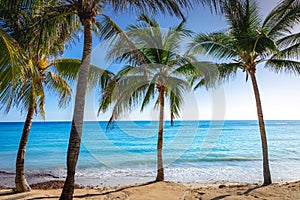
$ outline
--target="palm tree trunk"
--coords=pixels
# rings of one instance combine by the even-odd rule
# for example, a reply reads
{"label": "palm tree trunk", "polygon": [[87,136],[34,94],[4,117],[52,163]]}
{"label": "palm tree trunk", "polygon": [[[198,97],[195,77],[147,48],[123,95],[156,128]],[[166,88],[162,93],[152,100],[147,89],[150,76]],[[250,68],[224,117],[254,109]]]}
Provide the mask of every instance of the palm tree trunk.
{"label": "palm tree trunk", "polygon": [[25,123],[23,129],[21,139],[19,145],[16,161],[16,170],[15,183],[17,192],[24,192],[31,191],[31,189],[28,183],[27,182],[25,175],[25,170],[24,163],[25,159],[26,147],[28,140],[30,129],[31,126],[34,113],[34,106],[30,106],[27,114]]}
{"label": "palm tree trunk", "polygon": [[80,150],[80,146],[82,133],[82,129],[84,114],[85,97],[87,88],[88,77],[90,68],[90,64],[92,49],[92,19],[86,19],[83,21],[84,31],[84,47],[82,59],[82,63],[79,71],[79,75],[77,83],[74,112],[73,115],[72,126],[70,134],[68,150],[67,157],[67,175],[64,186],[63,190],[60,197],[61,200],[67,200],[73,198],[75,179],[75,174],[76,166]]}
{"label": "palm tree trunk", "polygon": [[261,137],[262,146],[263,158],[263,172],[264,180],[263,185],[268,185],[272,183],[271,178],[270,170],[269,167],[268,150],[267,139],[266,134],[264,121],[263,116],[262,108],[259,91],[256,79],[255,73],[250,73],[251,78],[254,92],[256,101],[257,112],[259,124],[260,131]]}
{"label": "palm tree trunk", "polygon": [[157,147],[157,174],[156,181],[164,181],[164,171],[162,154],[163,144],[163,138],[164,120],[164,90],[163,85],[160,89],[159,98],[160,105],[159,122],[158,138]]}

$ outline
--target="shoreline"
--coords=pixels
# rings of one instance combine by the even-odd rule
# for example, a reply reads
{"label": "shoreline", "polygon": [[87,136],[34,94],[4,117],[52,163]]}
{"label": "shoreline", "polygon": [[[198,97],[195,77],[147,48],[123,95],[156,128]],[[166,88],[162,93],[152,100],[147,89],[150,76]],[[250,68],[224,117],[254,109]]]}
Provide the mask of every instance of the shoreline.
{"label": "shoreline", "polygon": [[[300,181],[283,183],[274,183],[268,186],[261,186],[257,184],[223,183],[204,184],[200,183],[178,183],[165,181],[167,182],[148,182],[137,184],[133,184],[125,186],[105,187],[89,187],[81,188],[77,186],[75,190],[74,199],[129,199],[133,200],[144,199],[152,200],[157,199],[184,199],[189,200],[200,199],[204,200],[213,199],[266,199],[270,200],[283,199],[289,199],[293,200],[300,197]],[[48,182],[39,184],[30,192],[13,194],[11,189],[0,189],[0,199],[58,199],[61,191],[61,189],[57,189],[57,187],[62,187],[64,181],[60,181],[60,183],[56,182]],[[55,187],[50,187],[52,183]],[[45,190],[45,187],[50,189]]]}
{"label": "shoreline", "polygon": [[[85,171],[77,170],[75,177],[75,182],[81,187],[108,187],[123,186],[135,184],[139,184],[155,180],[155,169],[152,169],[153,173],[146,170],[130,171],[122,169],[117,169],[113,171],[102,170],[100,171],[96,171],[93,169],[89,169],[89,171]],[[249,179],[250,174],[243,173],[241,178],[236,180],[236,176],[240,174],[235,171],[231,171],[237,174],[228,179],[220,177],[218,173],[213,175],[208,179],[208,177],[204,177],[202,173],[193,173],[189,171],[183,171],[183,173],[188,179],[182,179],[182,174],[176,173],[172,177],[168,172],[169,168],[166,168],[165,176],[165,180],[170,182],[174,182],[182,184],[219,184],[232,183],[254,185],[259,185],[263,181],[260,179]],[[33,170],[26,172],[26,177],[27,181],[30,185],[35,184],[52,181],[64,181],[66,172],[63,170],[58,170],[60,171],[59,175],[55,170]],[[14,182],[15,174],[13,171],[8,171],[0,170],[0,188],[14,188],[15,184]],[[274,176],[272,181],[276,183],[281,183],[292,182],[300,180],[300,176],[296,176],[297,172],[293,178],[279,179]],[[211,174],[215,171],[210,171]],[[228,174],[227,177],[232,174]],[[189,179],[190,176],[193,179]],[[220,171],[223,173],[225,171]],[[171,170],[174,170],[172,167]],[[178,169],[175,171],[178,172]]]}

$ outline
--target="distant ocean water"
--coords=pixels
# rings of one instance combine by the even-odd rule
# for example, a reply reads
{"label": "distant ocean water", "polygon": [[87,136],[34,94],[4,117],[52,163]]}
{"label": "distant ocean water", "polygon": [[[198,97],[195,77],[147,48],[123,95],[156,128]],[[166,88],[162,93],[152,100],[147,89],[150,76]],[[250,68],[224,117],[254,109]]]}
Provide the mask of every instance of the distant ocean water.
{"label": "distant ocean water", "polygon": [[[210,182],[221,181],[254,183],[262,181],[262,161],[260,136],[257,121],[176,121],[174,126],[170,126],[169,122],[165,123],[163,156],[166,169],[165,174],[166,180],[185,182]],[[158,122],[148,121],[124,121],[116,123],[112,129],[106,129],[106,122],[85,122],[84,126],[81,150],[78,164],[77,179],[90,180],[94,185],[105,183],[115,185],[121,180],[127,180],[131,182],[137,182],[153,180],[156,174],[156,149]],[[62,178],[66,175],[66,155],[71,122],[33,122],[26,153],[25,167],[29,174],[45,173]],[[271,173],[274,181],[287,181],[300,180],[300,121],[266,121],[266,125],[269,149]],[[0,171],[15,172],[15,160],[23,124],[18,122],[0,122]]]}

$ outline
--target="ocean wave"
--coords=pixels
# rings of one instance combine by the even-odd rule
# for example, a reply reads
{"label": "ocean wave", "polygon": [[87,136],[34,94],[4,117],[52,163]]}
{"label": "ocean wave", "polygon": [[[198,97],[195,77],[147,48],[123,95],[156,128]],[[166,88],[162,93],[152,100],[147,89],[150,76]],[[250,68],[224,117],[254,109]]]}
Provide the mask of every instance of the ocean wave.
{"label": "ocean wave", "polygon": [[[173,166],[165,167],[165,177],[167,181],[176,181],[188,183],[189,182],[198,182],[203,183],[220,182],[224,181],[229,182],[257,183],[262,181],[262,174],[261,163],[256,163],[246,166],[237,165],[228,165],[220,166],[216,165],[208,166]],[[156,173],[156,166],[151,167],[137,168],[124,168],[120,169],[106,168],[94,168],[78,169],[75,176],[77,183],[85,185],[95,185],[109,186],[124,185],[133,183],[150,181],[155,179]],[[290,181],[300,179],[300,172],[296,172],[288,165],[273,165],[272,169],[273,181]],[[41,174],[48,174],[59,179],[65,178],[66,172],[66,168],[58,168],[47,171],[39,172]],[[283,170],[286,173],[282,173]]]}

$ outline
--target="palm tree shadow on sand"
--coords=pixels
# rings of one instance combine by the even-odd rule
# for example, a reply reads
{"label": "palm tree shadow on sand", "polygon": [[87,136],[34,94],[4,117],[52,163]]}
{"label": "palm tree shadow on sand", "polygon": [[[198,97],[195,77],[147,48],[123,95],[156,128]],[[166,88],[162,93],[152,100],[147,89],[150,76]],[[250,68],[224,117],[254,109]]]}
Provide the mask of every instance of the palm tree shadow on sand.
{"label": "palm tree shadow on sand", "polygon": [[[247,190],[239,195],[242,197],[249,196],[249,193],[255,190],[266,186],[258,185],[257,186],[247,189]],[[211,199],[212,200],[219,200],[224,199],[228,197],[232,196],[232,194],[224,194],[219,196],[218,196]]]}
{"label": "palm tree shadow on sand", "polygon": [[[92,198],[103,197],[107,195],[114,194],[132,188],[139,188],[145,186],[151,185],[157,183],[157,181],[153,181],[149,182],[127,186],[123,186],[120,188],[113,189],[109,189],[109,191],[99,191],[101,190],[94,191],[90,193],[81,195],[74,195],[74,198],[83,199],[88,198]],[[30,200],[39,199],[57,199],[60,197],[58,196],[44,196],[28,198],[28,194],[24,193],[22,196],[18,196],[17,199],[26,199]],[[245,191],[240,193],[240,196],[243,197],[251,195],[249,193],[257,189],[258,189],[266,186],[263,186],[257,185],[257,186],[246,189]],[[224,199],[233,195],[228,193],[229,194],[224,194],[211,198],[211,200],[219,200]],[[11,195],[17,194],[15,193],[10,191],[8,192],[7,192],[0,194],[0,197],[8,197]],[[198,194],[206,194],[201,192],[201,193]]]}
{"label": "palm tree shadow on sand", "polygon": [[[114,189],[108,190],[110,191],[105,191],[101,192],[99,189],[99,191],[95,191],[92,193],[80,195],[74,195],[74,198],[82,198],[82,199],[90,197],[99,197],[107,195],[112,194],[119,192],[121,192],[124,190],[131,188],[137,188],[149,185],[156,183],[156,181],[150,181],[152,182],[148,182],[134,185],[125,186],[120,188]],[[27,194],[26,193],[23,195],[16,198],[19,199],[23,199],[25,198],[29,200],[42,199],[57,199],[60,197],[58,196],[50,196],[52,197],[46,196],[36,197],[30,198],[26,198]],[[15,194],[17,194],[11,191],[9,191],[1,194],[0,193],[0,197],[7,197]]]}

